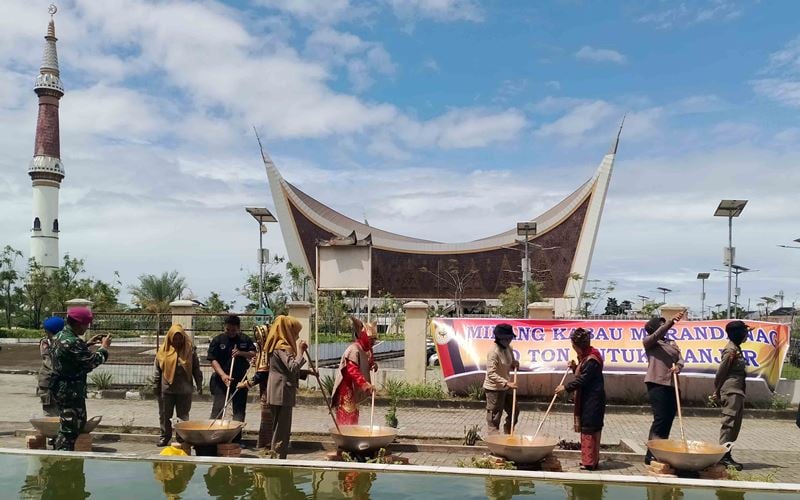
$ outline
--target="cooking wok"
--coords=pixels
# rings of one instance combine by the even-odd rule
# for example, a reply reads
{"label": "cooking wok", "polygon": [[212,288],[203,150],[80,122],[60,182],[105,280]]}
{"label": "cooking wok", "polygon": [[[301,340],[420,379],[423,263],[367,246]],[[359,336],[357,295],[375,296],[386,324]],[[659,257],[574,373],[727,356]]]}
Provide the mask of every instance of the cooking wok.
{"label": "cooking wok", "polygon": [[229,421],[221,420],[187,420],[175,424],[174,428],[178,435],[188,443],[194,445],[208,445],[230,443],[239,433],[245,425],[243,422],[233,420]]}
{"label": "cooking wok", "polygon": [[344,450],[354,452],[361,452],[374,451],[386,447],[395,440],[397,433],[397,429],[391,427],[360,425],[340,425],[338,429],[332,426],[329,430],[337,446]]}
{"label": "cooking wok", "polygon": [[[39,434],[52,439],[58,435],[60,424],[60,417],[41,417],[29,419],[32,426],[37,430]],[[86,421],[81,432],[84,433],[91,433],[99,424],[103,416],[94,416]]]}
{"label": "cooking wok", "polygon": [[484,439],[487,446],[492,454],[507,459],[516,463],[529,464],[539,462],[551,454],[558,443],[557,439],[546,437],[537,437],[535,440],[532,436],[522,435],[515,435],[493,434]]}
{"label": "cooking wok", "polygon": [[733,443],[726,443],[722,445],[700,441],[683,441],[675,439],[656,439],[647,441],[647,447],[659,462],[665,463],[678,470],[697,471],[705,469],[718,463],[725,454],[730,451]]}

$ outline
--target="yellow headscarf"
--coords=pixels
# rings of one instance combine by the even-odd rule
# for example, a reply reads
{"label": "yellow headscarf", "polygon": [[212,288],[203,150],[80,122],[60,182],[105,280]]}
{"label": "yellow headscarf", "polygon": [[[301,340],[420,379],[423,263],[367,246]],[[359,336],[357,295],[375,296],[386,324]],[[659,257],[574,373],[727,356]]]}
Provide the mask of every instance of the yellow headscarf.
{"label": "yellow headscarf", "polygon": [[[164,341],[159,348],[156,356],[162,372],[162,376],[169,384],[173,383],[174,376],[177,365],[179,364],[183,367],[187,374],[192,375],[192,344],[182,325],[178,324],[173,324],[169,330]],[[181,334],[184,339],[184,344],[179,352],[173,345],[173,340],[176,334]]]}
{"label": "yellow headscarf", "polygon": [[302,329],[302,326],[296,318],[289,316],[281,315],[276,317],[270,328],[265,344],[265,353],[268,357],[275,349],[290,351],[295,357],[297,354],[297,342],[299,333]]}

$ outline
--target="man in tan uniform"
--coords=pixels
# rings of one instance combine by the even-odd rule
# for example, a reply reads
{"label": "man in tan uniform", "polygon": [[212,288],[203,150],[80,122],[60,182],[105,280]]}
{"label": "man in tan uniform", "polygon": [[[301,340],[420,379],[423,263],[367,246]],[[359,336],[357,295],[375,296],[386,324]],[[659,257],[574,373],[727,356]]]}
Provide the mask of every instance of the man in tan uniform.
{"label": "man in tan uniform", "polygon": [[[716,374],[714,399],[721,402],[722,409],[720,437],[720,444],[737,441],[740,432],[743,414],[745,395],[746,373],[746,362],[740,346],[746,340],[750,328],[743,322],[738,320],[730,322],[725,326],[729,341],[722,353],[721,362]],[[730,451],[721,459],[720,464],[742,470],[743,466],[732,458]]]}
{"label": "man in tan uniform", "polygon": [[[508,324],[503,323],[495,326],[494,331],[495,342],[487,356],[486,375],[483,387],[486,393],[487,419],[487,425],[490,434],[499,432],[499,427],[504,410],[507,415],[504,426],[504,433],[509,435],[512,423],[512,395],[510,391],[517,388],[516,383],[510,380],[510,370],[518,368],[519,364],[515,359],[510,344],[515,337],[512,326]],[[517,408],[513,417],[515,425],[518,420],[519,408]]]}

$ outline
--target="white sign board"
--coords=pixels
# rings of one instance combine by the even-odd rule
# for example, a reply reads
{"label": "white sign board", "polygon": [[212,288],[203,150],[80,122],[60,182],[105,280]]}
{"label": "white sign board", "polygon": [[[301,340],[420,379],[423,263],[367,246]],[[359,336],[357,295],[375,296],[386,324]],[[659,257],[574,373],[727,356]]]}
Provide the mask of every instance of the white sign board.
{"label": "white sign board", "polygon": [[370,259],[370,246],[320,246],[318,250],[318,290],[369,290],[371,278]]}

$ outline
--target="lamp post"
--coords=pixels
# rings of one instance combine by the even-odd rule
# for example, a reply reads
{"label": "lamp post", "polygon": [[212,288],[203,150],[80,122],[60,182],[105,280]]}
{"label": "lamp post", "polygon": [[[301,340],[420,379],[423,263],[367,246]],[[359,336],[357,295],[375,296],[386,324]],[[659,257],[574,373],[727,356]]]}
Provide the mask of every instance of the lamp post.
{"label": "lamp post", "polygon": [[537,223],[534,221],[517,222],[517,234],[525,237],[524,246],[524,259],[522,264],[523,280],[524,295],[523,312],[523,316],[527,314],[528,300],[528,284],[530,276],[530,266],[528,249],[529,235],[536,235],[537,227]]}
{"label": "lamp post", "polygon": [[731,296],[732,274],[732,269],[735,259],[735,251],[732,245],[732,218],[740,216],[748,200],[721,200],[713,216],[728,218],[728,246],[725,251],[723,262],[728,268],[728,290],[727,297],[728,309],[727,318],[731,319]]}
{"label": "lamp post", "polygon": [[658,287],[657,289],[663,296],[663,303],[666,304],[666,295],[674,290],[663,287]]}
{"label": "lamp post", "polygon": [[705,300],[706,296],[704,284],[706,279],[710,278],[710,273],[706,272],[702,272],[697,274],[697,279],[701,280],[702,291],[701,292],[701,320],[704,319],[705,305]]}
{"label": "lamp post", "polygon": [[642,295],[638,295],[638,298],[642,299],[642,310],[643,310],[646,304],[646,301],[650,299],[650,297]]}
{"label": "lamp post", "polygon": [[261,207],[246,207],[246,212],[250,214],[259,224],[259,252],[258,256],[259,266],[259,285],[258,289],[259,297],[259,309],[264,309],[263,284],[264,266],[265,262],[263,244],[263,234],[267,232],[267,228],[266,223],[271,222],[277,222],[277,220],[267,208]]}

